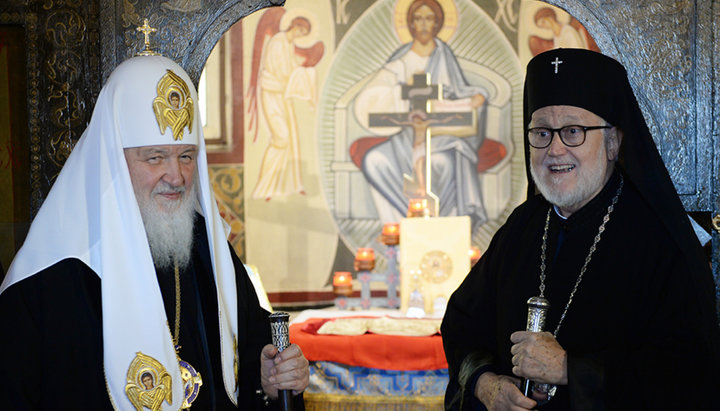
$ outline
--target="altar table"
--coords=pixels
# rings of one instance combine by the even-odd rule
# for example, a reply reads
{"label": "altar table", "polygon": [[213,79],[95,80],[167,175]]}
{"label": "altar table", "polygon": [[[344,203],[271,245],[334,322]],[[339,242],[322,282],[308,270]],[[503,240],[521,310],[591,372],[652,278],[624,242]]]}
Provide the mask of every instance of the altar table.
{"label": "altar table", "polygon": [[447,364],[442,346],[441,336],[437,333],[427,336],[382,335],[370,332],[355,336],[318,334],[317,330],[326,322],[335,318],[334,314],[359,318],[378,318],[386,314],[365,312],[354,314],[346,312],[322,312],[324,318],[314,317],[312,313],[303,315],[290,324],[290,341],[300,346],[310,363],[310,383],[305,392],[306,409],[310,411],[317,410],[395,410],[443,410],[443,398],[448,379]]}

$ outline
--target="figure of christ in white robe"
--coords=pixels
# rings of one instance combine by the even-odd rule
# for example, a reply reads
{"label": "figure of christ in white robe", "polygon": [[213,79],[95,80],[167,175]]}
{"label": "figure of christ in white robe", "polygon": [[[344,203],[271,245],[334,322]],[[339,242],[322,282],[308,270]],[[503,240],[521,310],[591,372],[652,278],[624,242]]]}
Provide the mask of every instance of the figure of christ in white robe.
{"label": "figure of christ in white robe", "polygon": [[[355,114],[360,124],[369,129],[369,113],[408,112],[409,103],[401,98],[401,87],[417,73],[429,73],[431,84],[442,84],[443,97],[456,111],[471,110],[470,97],[480,94],[487,98],[488,92],[482,87],[468,84],[452,51],[443,41],[435,38],[436,47],[430,56],[422,57],[411,50],[412,42],[400,47],[359,93],[355,100]],[[439,197],[439,216],[469,215],[474,226],[484,223],[487,219],[480,188],[480,182],[477,170],[477,151],[485,137],[485,103],[477,109],[477,125],[471,136],[459,137],[447,134],[433,135],[431,141],[431,191]],[[414,133],[412,127],[405,127],[400,130],[393,128],[389,139],[369,149],[363,159],[362,171],[371,187],[371,191],[380,220],[384,223],[398,221],[406,215],[409,201],[403,189],[403,174],[416,175],[413,166],[419,158],[425,155],[425,142],[414,146]],[[373,128],[373,134],[380,134],[383,129]],[[435,107],[441,106],[442,102],[435,101]]]}
{"label": "figure of christ in white robe", "polygon": [[262,63],[259,86],[260,90],[260,115],[270,133],[269,142],[263,158],[257,182],[251,198],[269,200],[272,196],[304,193],[301,175],[299,145],[298,127],[293,104],[295,99],[315,101],[315,72],[313,67],[303,67],[298,61],[293,42],[286,36],[286,32],[278,32],[268,42],[263,52]]}

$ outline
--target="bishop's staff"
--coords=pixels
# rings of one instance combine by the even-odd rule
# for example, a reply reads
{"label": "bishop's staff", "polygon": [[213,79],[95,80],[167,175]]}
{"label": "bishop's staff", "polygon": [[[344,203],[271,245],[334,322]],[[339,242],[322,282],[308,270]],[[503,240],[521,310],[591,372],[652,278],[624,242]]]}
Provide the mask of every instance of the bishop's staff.
{"label": "bishop's staff", "polygon": [[[528,313],[526,327],[526,331],[535,332],[540,332],[543,330],[546,318],[550,305],[547,299],[543,297],[539,297],[532,297],[527,301],[528,307]],[[532,390],[532,381],[526,378],[524,379],[522,384],[523,394],[528,398]]]}
{"label": "bishop's staff", "polygon": [[[275,312],[269,316],[272,336],[273,344],[277,349],[279,354],[290,345],[289,338],[289,314],[284,312]],[[282,411],[293,411],[292,390],[278,390],[278,395]]]}

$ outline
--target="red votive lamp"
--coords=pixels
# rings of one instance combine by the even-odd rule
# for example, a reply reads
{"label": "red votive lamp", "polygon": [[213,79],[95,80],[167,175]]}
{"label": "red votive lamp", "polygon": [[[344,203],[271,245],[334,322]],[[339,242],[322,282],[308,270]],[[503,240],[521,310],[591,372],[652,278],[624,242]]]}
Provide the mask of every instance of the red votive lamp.
{"label": "red votive lamp", "polygon": [[472,267],[479,259],[480,259],[481,255],[480,249],[478,247],[472,246],[468,252],[470,259],[470,263]]}
{"label": "red votive lamp", "polygon": [[352,276],[350,272],[335,272],[333,278],[333,291],[336,296],[349,296],[353,293],[352,286]]}
{"label": "red votive lamp", "polygon": [[395,245],[399,244],[399,223],[387,223],[383,225],[381,240],[382,243],[386,245]]}
{"label": "red votive lamp", "polygon": [[355,269],[359,271],[370,271],[374,268],[375,262],[374,250],[371,248],[359,248],[356,255],[355,260]]}
{"label": "red votive lamp", "polygon": [[429,215],[429,212],[427,199],[413,198],[409,202],[407,217],[409,218],[416,217],[424,217]]}

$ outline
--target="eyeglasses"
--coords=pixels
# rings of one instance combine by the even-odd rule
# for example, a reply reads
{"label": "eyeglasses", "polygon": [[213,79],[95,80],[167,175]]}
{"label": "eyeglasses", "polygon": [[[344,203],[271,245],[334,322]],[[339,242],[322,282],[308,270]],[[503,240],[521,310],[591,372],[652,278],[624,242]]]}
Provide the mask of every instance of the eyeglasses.
{"label": "eyeglasses", "polygon": [[576,147],[582,145],[585,141],[586,135],[586,131],[598,129],[608,129],[614,127],[609,125],[601,126],[591,126],[569,125],[561,128],[557,128],[537,127],[528,129],[528,139],[529,143],[532,147],[540,149],[548,147],[551,143],[554,135],[557,132],[563,144],[569,147]]}

